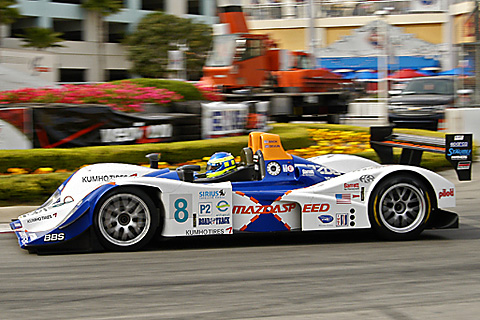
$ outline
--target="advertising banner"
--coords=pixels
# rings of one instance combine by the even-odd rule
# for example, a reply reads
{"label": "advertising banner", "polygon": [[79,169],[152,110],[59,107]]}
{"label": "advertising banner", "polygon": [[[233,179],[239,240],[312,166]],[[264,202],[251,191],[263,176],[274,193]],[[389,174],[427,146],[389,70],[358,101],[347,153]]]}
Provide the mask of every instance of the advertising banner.
{"label": "advertising banner", "polygon": [[31,111],[27,108],[5,108],[0,110],[0,149],[31,149],[33,146],[33,137],[31,117]]}
{"label": "advertising banner", "polygon": [[245,133],[247,117],[249,112],[247,103],[236,103],[214,102],[202,104],[202,138],[206,139],[224,136],[240,135]]}
{"label": "advertising banner", "polygon": [[160,114],[145,116],[114,111],[108,106],[91,105],[77,106],[63,105],[59,106],[44,106],[32,108],[33,117],[34,139],[33,147],[38,148],[49,148],[62,147],[60,148],[128,144],[153,143],[175,141],[191,140],[200,138],[200,120],[193,115],[183,114]]}

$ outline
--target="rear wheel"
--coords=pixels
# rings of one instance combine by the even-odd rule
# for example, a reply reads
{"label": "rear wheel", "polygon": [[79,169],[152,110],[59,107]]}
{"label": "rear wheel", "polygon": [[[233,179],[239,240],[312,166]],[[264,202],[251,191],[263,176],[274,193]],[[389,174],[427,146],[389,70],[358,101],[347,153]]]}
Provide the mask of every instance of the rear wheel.
{"label": "rear wheel", "polygon": [[127,251],[138,250],[148,243],[154,235],[159,223],[159,216],[156,208],[152,200],[146,193],[139,189],[131,187],[115,188],[104,196],[102,200],[97,204],[94,217],[94,228],[100,242],[106,249],[116,251]]}
{"label": "rear wheel", "polygon": [[423,230],[431,212],[431,202],[426,185],[414,177],[409,175],[401,176],[396,176],[388,177],[379,184],[374,191],[369,206],[369,217],[373,230],[383,238],[391,240],[404,240],[416,238]]}

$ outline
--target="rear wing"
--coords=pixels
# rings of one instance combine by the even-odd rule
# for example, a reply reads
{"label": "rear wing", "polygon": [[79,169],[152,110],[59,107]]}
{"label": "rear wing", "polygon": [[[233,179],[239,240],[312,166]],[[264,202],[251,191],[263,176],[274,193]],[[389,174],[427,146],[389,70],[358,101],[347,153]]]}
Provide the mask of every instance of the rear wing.
{"label": "rear wing", "polygon": [[402,148],[402,152],[398,163],[403,164],[419,166],[420,164],[422,155],[424,151],[445,154],[446,159],[451,163],[455,170],[460,181],[464,181],[471,180],[472,161],[473,151],[473,134],[446,134],[445,139],[404,134],[393,133],[393,126],[379,126],[370,128],[371,137],[370,140],[371,147],[375,150],[379,157],[382,164],[390,164],[394,163],[393,150],[394,147]]}

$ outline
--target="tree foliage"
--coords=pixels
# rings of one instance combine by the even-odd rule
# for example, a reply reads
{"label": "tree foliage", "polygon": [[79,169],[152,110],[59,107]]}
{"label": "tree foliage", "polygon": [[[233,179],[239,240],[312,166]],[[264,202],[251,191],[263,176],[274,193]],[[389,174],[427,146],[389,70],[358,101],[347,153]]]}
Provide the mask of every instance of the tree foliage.
{"label": "tree foliage", "polygon": [[114,14],[120,11],[122,7],[122,2],[118,0],[87,0],[83,2],[81,6],[85,9],[89,11],[95,12],[99,14],[104,17]]}
{"label": "tree foliage", "polygon": [[64,47],[58,43],[64,41],[61,37],[63,33],[56,32],[49,28],[33,27],[26,30],[24,35],[20,35],[26,43],[21,46],[26,47],[32,47],[41,50],[52,47]]}
{"label": "tree foliage", "polygon": [[17,1],[15,0],[0,0],[0,24],[10,24],[12,23],[21,16],[17,8],[11,6],[17,5]]}
{"label": "tree foliage", "polygon": [[145,77],[155,78],[166,77],[171,70],[167,70],[169,50],[177,50],[176,43],[186,43],[189,49],[185,52],[187,61],[187,71],[189,79],[197,79],[200,77],[202,68],[211,45],[212,37],[212,31],[210,26],[200,23],[196,23],[189,19],[186,19],[160,12],[155,12],[145,16],[139,23],[135,32],[126,38],[126,42],[128,49],[128,57],[133,63],[132,72]]}

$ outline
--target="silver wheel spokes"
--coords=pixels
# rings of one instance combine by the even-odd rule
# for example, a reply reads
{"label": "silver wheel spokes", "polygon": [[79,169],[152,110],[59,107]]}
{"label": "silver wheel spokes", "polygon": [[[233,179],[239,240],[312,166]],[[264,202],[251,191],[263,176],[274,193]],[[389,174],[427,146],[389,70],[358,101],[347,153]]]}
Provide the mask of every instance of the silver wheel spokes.
{"label": "silver wheel spokes", "polygon": [[389,229],[395,232],[404,233],[414,230],[422,221],[426,213],[426,207],[425,200],[420,190],[411,184],[401,183],[392,186],[383,194],[380,203],[380,217],[384,225]]}
{"label": "silver wheel spokes", "polygon": [[150,223],[150,214],[147,206],[141,198],[131,194],[117,194],[108,199],[103,205],[100,210],[99,219],[100,230],[103,236],[112,243],[122,246],[132,245],[140,241],[145,236],[149,229]]}

